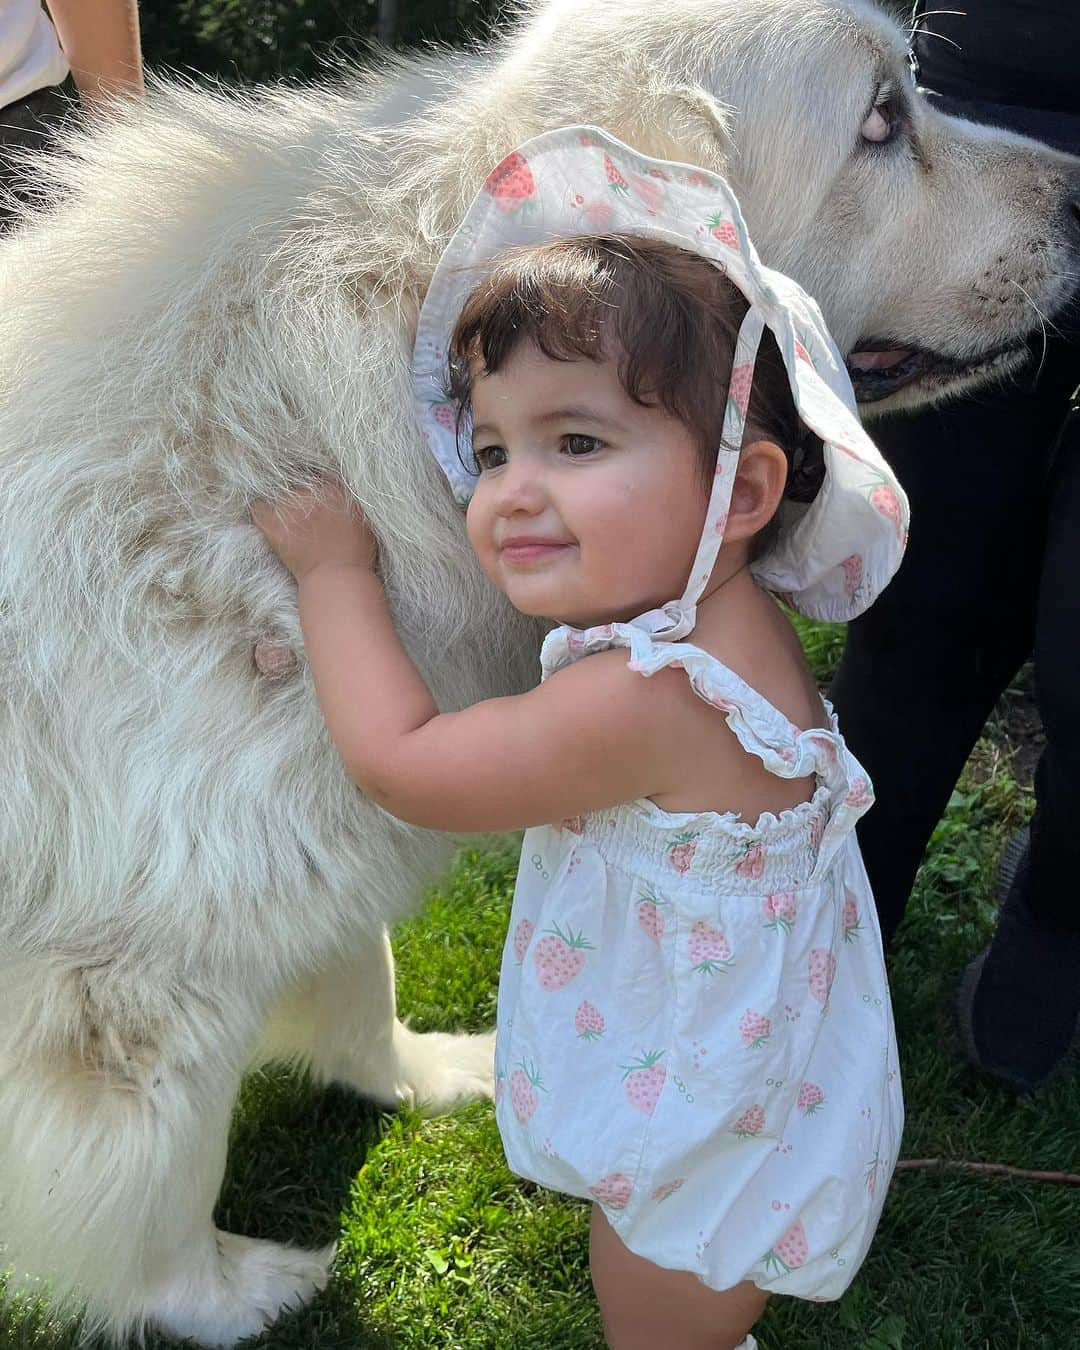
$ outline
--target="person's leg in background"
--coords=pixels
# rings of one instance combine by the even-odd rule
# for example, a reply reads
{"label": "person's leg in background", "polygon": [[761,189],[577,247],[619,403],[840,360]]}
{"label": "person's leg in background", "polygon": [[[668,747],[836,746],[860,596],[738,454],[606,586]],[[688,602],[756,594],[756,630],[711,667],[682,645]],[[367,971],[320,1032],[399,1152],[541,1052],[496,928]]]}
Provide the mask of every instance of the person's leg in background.
{"label": "person's leg in background", "polygon": [[4,201],[4,194],[11,191],[17,196],[24,196],[29,185],[24,167],[20,162],[21,154],[29,151],[36,152],[47,149],[64,118],[72,113],[75,105],[70,91],[74,86],[69,82],[63,86],[46,87],[0,110],[0,232],[10,224],[13,213]]}
{"label": "person's leg in background", "polygon": [[831,690],[845,739],[874,782],[877,802],[859,824],[859,836],[887,944],[902,917],[925,846],[946,805],[965,762],[1001,692],[1030,653],[1034,638],[1036,599],[1044,534],[1046,462],[1066,405],[1064,356],[1056,349],[1049,354],[1036,387],[1030,374],[1007,387],[911,418],[889,418],[869,427],[911,498],[912,520],[908,553],[896,577],[867,613],[849,626],[846,648]]}
{"label": "person's leg in background", "polygon": [[[1032,910],[1040,918],[1072,931],[1080,931],[1080,658],[1080,405],[1074,405],[1065,425],[1052,469],[1046,543],[1040,586],[1035,649],[1036,690],[1048,743],[1036,776],[1036,810],[1031,829]],[[1075,373],[1080,387],[1080,356],[1078,352]]]}
{"label": "person's leg in background", "polygon": [[[1080,584],[1080,411],[1074,410],[1065,423],[1051,470],[1045,544],[1038,599],[1035,650],[1036,689],[1047,742],[1036,773],[1036,810],[1031,825],[1030,844],[1021,857],[1001,910],[998,926],[989,948],[971,963],[962,982],[958,1004],[959,1022],[968,1056],[980,1067],[1027,1091],[1046,1079],[1068,1051],[1080,1014]],[[1080,383],[1080,357],[1073,370]]]}

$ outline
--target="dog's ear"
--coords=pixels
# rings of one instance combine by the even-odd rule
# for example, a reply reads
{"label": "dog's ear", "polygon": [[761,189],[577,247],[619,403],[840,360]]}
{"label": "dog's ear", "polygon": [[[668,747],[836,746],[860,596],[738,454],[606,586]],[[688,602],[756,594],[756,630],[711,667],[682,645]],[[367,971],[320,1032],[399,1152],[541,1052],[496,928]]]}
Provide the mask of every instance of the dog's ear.
{"label": "dog's ear", "polygon": [[723,174],[733,156],[731,113],[704,88],[698,85],[670,85],[654,79],[645,82],[636,109],[636,134],[630,137],[631,143],[659,158],[689,161]]}

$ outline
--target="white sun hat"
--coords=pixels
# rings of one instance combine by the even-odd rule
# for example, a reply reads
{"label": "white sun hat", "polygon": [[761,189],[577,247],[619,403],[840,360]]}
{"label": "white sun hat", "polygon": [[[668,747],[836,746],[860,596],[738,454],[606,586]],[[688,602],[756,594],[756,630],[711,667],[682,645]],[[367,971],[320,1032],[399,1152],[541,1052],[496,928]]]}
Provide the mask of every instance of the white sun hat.
{"label": "white sun hat", "polygon": [[[783,502],[776,540],[751,566],[759,582],[801,613],[820,620],[848,621],[868,607],[899,566],[907,537],[908,503],[898,481],[860,424],[849,376],[815,302],[791,279],[762,265],[750,240],[736,198],[724,178],[698,167],[646,157],[595,127],[571,126],[543,134],[519,147],[492,170],[438,264],[420,314],[413,358],[413,388],[422,429],[459,502],[467,504],[476,480],[463,463],[458,444],[458,410],[445,393],[449,341],[463,305],[482,276],[482,267],[512,247],[589,234],[637,234],[663,240],[712,260],[750,303],[737,339],[722,438],[705,527],[683,597],[633,621],[657,640],[676,640],[692,630],[698,600],[719,552],[743,433],[758,344],[765,326],[771,330],[785,365],[798,417],[823,442],[825,474],[812,503]],[[460,429],[468,442],[468,418]]]}

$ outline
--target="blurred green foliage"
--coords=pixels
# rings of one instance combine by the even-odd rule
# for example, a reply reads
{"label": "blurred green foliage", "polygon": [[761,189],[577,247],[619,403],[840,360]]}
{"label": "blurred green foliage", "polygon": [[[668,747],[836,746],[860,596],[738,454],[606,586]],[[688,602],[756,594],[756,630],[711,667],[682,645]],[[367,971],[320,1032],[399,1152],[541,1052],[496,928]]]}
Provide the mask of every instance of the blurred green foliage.
{"label": "blurred green foliage", "polygon": [[[149,67],[176,69],[244,83],[315,75],[329,54],[359,57],[376,40],[379,26],[379,0],[139,0],[144,57]],[[459,43],[483,32],[488,22],[507,7],[506,0],[396,0],[395,47],[411,47],[430,40]]]}

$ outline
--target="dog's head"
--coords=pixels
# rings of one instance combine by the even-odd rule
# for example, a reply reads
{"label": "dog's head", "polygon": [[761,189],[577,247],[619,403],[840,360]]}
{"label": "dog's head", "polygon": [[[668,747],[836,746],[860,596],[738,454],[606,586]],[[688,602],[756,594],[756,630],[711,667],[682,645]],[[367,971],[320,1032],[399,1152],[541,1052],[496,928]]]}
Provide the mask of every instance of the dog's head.
{"label": "dog's head", "polygon": [[890,408],[936,400],[1010,370],[1025,358],[1029,337],[1070,302],[1080,257],[1080,161],[1029,140],[943,115],[914,87],[906,33],[865,0],[665,0],[607,0],[594,4],[549,0],[534,5],[526,40],[514,50],[524,80],[539,75],[549,83],[534,99],[544,125],[594,118],[648,152],[710,164],[730,177],[763,261],[795,277],[816,298],[848,362],[860,401]]}

